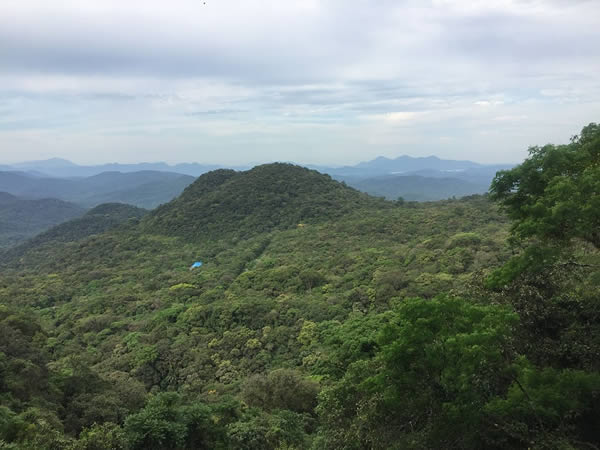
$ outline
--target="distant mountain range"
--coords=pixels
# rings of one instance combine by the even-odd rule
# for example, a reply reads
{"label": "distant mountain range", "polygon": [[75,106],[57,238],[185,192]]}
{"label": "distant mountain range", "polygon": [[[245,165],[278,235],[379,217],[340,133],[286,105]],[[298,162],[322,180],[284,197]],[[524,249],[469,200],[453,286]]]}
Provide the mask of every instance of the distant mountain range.
{"label": "distant mountain range", "polygon": [[[224,166],[189,163],[172,165],[162,162],[153,163],[123,164],[116,163],[92,166],[82,166],[60,158],[54,158],[47,160],[26,162],[0,166],[0,190],[28,198],[53,197],[74,202],[86,207],[92,207],[101,203],[114,202],[128,203],[139,207],[151,209],[176,197],[198,176]],[[392,199],[402,197],[406,200],[428,201],[486,192],[496,172],[513,165],[483,165],[472,161],[446,160],[434,156],[424,157],[401,156],[394,159],[380,157],[352,166],[335,167],[319,166],[307,166],[367,193]],[[236,166],[234,170],[245,170],[250,167]]]}
{"label": "distant mountain range", "polygon": [[408,156],[401,156],[394,159],[379,157],[370,161],[360,163],[354,166],[348,166],[337,168],[313,167],[321,172],[329,174],[336,180],[341,181],[357,189],[375,196],[383,196],[389,199],[396,199],[400,197],[410,201],[432,201],[475,194],[481,194],[486,193],[493,178],[498,171],[508,169],[515,166],[511,164],[495,165],[484,165],[470,161],[448,160],[441,159],[434,156],[416,158]]}
{"label": "distant mountain range", "polygon": [[333,176],[348,177],[358,177],[362,178],[382,175],[399,174],[405,174],[423,170],[427,170],[452,173],[472,169],[488,167],[471,161],[445,160],[434,156],[424,157],[412,157],[404,155],[394,159],[390,159],[385,157],[379,157],[370,161],[362,162],[353,166],[345,166],[336,168],[319,166],[312,167]]}
{"label": "distant mountain range", "polygon": [[[236,170],[246,170],[252,167],[248,165],[230,166],[193,163],[183,163],[172,165],[163,162],[128,164],[114,163],[99,165],[79,165],[58,157],[46,160],[24,162],[8,165],[0,165],[0,171],[21,171],[33,176],[39,176],[65,178],[76,177],[88,177],[105,172],[122,172],[157,171],[184,174],[196,177],[209,171],[221,168],[230,168]],[[333,176],[346,177],[358,177],[363,178],[381,175],[400,174],[412,174],[419,171],[426,171],[453,174],[473,170],[484,170],[513,167],[511,164],[497,165],[486,165],[466,160],[451,160],[441,159],[435,156],[423,157],[414,157],[403,155],[394,159],[380,157],[351,166],[336,167],[319,165],[307,165],[305,166]]]}
{"label": "distant mountain range", "polygon": [[63,178],[34,176],[27,172],[16,172],[0,172],[0,191],[31,199],[46,197],[51,197],[76,203],[87,208],[104,203],[114,202],[131,204],[140,207],[150,209],[167,202],[181,193],[185,187],[194,181],[194,177],[177,173],[154,171],[141,171],[128,173],[114,172],[105,172],[85,178]]}
{"label": "distant mountain range", "polygon": [[[52,158],[47,160],[33,161],[19,163],[8,165],[0,165],[0,171],[20,171],[35,176],[64,178],[83,177],[88,177],[100,174],[106,172],[120,172],[124,173],[146,171],[178,173],[195,177],[207,172],[223,167],[218,165],[208,165],[196,163],[186,163],[171,165],[163,162],[149,163],[145,162],[134,164],[129,164],[113,163],[98,165],[78,165],[67,160],[59,158]],[[248,167],[244,166],[239,169],[245,169]]]}
{"label": "distant mountain range", "polygon": [[348,180],[347,184],[359,190],[375,196],[379,196],[395,200],[401,197],[405,200],[410,201],[433,201],[453,197],[461,197],[469,195],[485,193],[488,189],[490,183],[481,183],[471,182],[457,178],[443,177],[433,177],[429,178],[418,175],[408,175],[404,176],[391,175],[369,178]]}

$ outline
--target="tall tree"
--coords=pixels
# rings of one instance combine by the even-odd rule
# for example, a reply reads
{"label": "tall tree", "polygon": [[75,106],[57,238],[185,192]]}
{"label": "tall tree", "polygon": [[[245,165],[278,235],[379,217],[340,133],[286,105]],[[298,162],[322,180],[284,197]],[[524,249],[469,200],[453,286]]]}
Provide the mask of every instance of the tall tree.
{"label": "tall tree", "polygon": [[492,183],[490,190],[493,199],[498,200],[513,221],[511,232],[513,243],[523,244],[524,252],[515,258],[493,277],[492,284],[498,285],[508,282],[524,271],[538,272],[569,252],[577,242],[583,242],[600,250],[600,125],[592,123],[582,129],[580,135],[573,137],[568,145],[548,145],[530,148],[528,158],[520,165],[510,170],[498,172]]}

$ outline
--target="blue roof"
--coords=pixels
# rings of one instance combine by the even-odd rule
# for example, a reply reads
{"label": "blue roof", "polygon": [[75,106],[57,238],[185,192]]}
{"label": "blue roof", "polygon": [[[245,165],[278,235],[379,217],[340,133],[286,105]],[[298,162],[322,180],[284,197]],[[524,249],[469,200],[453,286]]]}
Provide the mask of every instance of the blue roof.
{"label": "blue roof", "polygon": [[200,267],[204,264],[203,263],[199,261],[192,263],[192,268],[195,268]]}

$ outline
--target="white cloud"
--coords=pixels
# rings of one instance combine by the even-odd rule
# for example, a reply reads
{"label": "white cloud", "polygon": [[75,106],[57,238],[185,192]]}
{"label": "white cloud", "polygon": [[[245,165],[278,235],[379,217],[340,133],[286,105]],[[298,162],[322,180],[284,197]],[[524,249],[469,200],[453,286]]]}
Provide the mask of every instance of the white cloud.
{"label": "white cloud", "polygon": [[[471,157],[482,161],[519,160],[529,145],[554,140],[565,141],[600,112],[600,83],[595,75],[600,71],[600,31],[596,26],[600,3],[556,0],[417,1],[318,0],[286,1],[187,0],[73,1],[20,0],[0,2],[0,149],[0,161],[14,157],[37,158],[50,153],[80,161],[153,158],[183,161],[218,157],[225,161],[290,160],[338,163],[357,161],[383,154],[436,154],[458,158]],[[478,140],[482,130],[495,139],[487,145]],[[481,152],[482,147],[497,147],[493,152]],[[198,147],[214,149],[200,154]]]}

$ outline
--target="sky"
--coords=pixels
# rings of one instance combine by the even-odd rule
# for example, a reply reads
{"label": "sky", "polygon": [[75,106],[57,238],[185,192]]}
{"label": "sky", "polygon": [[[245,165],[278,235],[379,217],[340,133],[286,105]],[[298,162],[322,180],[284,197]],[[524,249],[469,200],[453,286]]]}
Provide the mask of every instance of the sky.
{"label": "sky", "polygon": [[512,163],[524,160],[529,146],[566,143],[586,124],[600,121],[600,1],[596,0],[301,0],[1,0],[0,5],[0,163],[60,157],[82,164],[152,161],[246,164],[274,161],[337,165],[352,164],[382,156],[437,156],[450,159],[468,159],[484,163]]}

